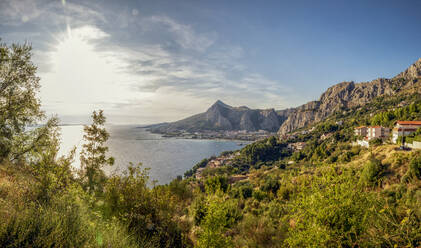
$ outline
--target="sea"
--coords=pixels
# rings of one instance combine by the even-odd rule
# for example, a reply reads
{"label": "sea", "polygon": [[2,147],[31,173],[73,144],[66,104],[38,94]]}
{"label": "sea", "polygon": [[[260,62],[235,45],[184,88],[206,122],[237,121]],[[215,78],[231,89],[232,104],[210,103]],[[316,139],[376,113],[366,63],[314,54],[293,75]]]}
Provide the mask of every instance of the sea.
{"label": "sea", "polygon": [[[114,173],[121,174],[125,172],[131,163],[135,164],[142,163],[142,168],[149,168],[150,183],[154,182],[157,184],[166,184],[180,175],[184,175],[185,172],[190,169],[197,163],[203,159],[214,155],[218,155],[224,151],[232,151],[240,149],[248,143],[243,141],[221,140],[207,140],[163,137],[162,135],[152,133],[141,127],[134,125],[110,125],[106,127],[111,136],[106,144],[109,148],[108,155],[115,157],[115,163],[113,167],[108,166],[103,169],[109,175]],[[74,164],[75,168],[80,168],[79,154],[83,143],[83,125],[63,125],[61,128],[61,142],[60,155],[67,155],[75,146],[77,149]]]}

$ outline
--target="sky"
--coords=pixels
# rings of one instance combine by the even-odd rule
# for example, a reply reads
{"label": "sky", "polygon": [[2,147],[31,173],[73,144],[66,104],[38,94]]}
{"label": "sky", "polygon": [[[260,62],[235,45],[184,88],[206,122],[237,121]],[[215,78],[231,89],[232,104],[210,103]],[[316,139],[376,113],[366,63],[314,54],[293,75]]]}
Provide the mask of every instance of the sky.
{"label": "sky", "polygon": [[33,48],[33,61],[38,67],[38,75],[41,79],[40,96],[43,108],[48,115],[58,115],[63,123],[87,123],[93,110],[103,109],[110,123],[119,124],[146,124],[178,120],[204,111],[218,99],[232,106],[247,106],[251,108],[269,108],[282,109],[299,106],[305,102],[318,99],[321,93],[334,84],[345,81],[365,82],[381,77],[393,77],[421,57],[421,1],[366,1],[312,1],[271,1],[167,0],[132,1],[94,0],[87,1],[57,0],[0,0],[0,39],[7,44],[29,42]]}

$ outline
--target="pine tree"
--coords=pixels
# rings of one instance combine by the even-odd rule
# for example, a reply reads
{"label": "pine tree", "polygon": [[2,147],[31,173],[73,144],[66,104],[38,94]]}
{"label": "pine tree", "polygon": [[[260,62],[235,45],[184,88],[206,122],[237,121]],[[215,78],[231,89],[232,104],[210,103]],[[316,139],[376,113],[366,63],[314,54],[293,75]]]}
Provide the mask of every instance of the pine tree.
{"label": "pine tree", "polygon": [[104,166],[108,165],[110,166],[114,164],[114,157],[106,157],[106,153],[108,148],[105,144],[109,137],[109,134],[104,126],[106,119],[101,109],[99,112],[94,111],[92,115],[93,123],[88,126],[84,126],[84,131],[85,133],[83,137],[86,143],[82,146],[82,150],[80,158],[81,164],[81,177],[84,187],[90,193],[101,193],[103,190],[103,186],[106,178],[103,169]]}

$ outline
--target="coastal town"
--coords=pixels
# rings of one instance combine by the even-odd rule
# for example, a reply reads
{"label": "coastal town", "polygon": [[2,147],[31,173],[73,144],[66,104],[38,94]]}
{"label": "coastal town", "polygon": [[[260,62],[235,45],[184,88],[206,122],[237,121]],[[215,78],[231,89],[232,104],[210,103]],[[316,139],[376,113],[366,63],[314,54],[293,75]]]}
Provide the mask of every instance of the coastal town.
{"label": "coastal town", "polygon": [[185,130],[181,130],[183,131],[168,133],[164,134],[163,137],[172,137],[190,139],[223,139],[232,140],[251,141],[255,141],[263,139],[271,136],[276,135],[276,133],[265,131],[267,130],[249,131],[245,130],[231,131],[210,131],[190,132]]}
{"label": "coastal town", "polygon": [[[414,140],[412,136],[421,128],[421,121],[397,121],[393,129],[377,125],[375,126],[361,126],[354,128],[354,135],[357,140],[351,143],[355,146],[360,146],[368,148],[375,141],[382,143],[386,143],[399,144],[401,149],[421,149],[421,141]],[[249,140],[253,140],[252,138],[262,139],[274,134],[264,131],[256,132],[252,133],[244,131],[226,131],[224,136],[219,132],[211,132],[204,135],[202,133],[194,134],[190,134],[186,133],[185,135],[197,135],[188,138],[205,138],[230,137],[237,140],[240,134],[242,138],[249,138]],[[195,176],[198,180],[204,177],[204,172],[209,169],[214,169],[226,165],[230,165],[235,157],[239,155],[239,153],[235,152],[210,159],[204,167],[197,169]],[[292,141],[296,139],[300,135],[308,134],[316,130],[314,127],[308,130],[304,130],[286,135],[279,136],[280,139]],[[287,148],[293,152],[301,151],[306,147],[307,143],[302,141],[298,142],[288,142]],[[319,139],[321,140],[325,140],[331,137],[334,133],[323,133]],[[245,178],[232,178],[229,180],[236,181],[241,180]],[[342,121],[334,123],[337,125],[343,125]]]}

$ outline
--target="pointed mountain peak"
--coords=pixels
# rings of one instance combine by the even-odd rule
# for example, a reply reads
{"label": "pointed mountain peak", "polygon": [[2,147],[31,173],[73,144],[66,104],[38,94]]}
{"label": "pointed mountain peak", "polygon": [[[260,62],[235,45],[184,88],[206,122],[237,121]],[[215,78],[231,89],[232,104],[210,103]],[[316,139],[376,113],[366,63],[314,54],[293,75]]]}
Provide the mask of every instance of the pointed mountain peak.
{"label": "pointed mountain peak", "polygon": [[220,100],[218,100],[211,106],[219,106],[228,107],[232,107],[226,104]]}

